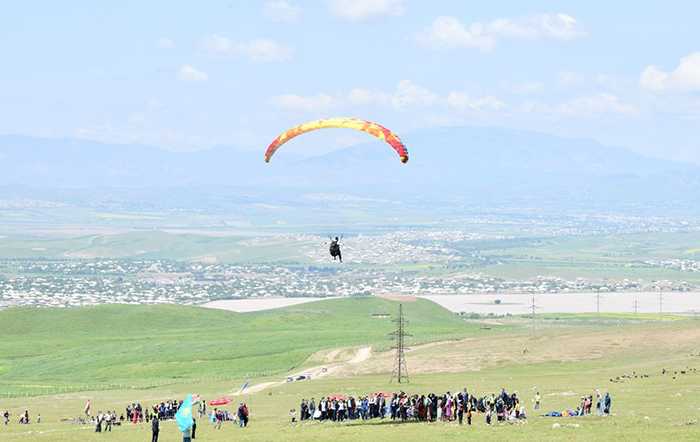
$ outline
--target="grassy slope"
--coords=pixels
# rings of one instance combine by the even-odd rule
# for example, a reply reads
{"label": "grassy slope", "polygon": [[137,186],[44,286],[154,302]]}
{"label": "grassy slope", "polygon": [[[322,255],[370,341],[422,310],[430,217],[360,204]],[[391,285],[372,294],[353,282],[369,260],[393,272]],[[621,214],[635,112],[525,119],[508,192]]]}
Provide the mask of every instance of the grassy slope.
{"label": "grassy slope", "polygon": [[[241,430],[229,425],[218,432],[200,420],[197,439],[211,441],[248,440],[252,441],[321,440],[353,441],[358,440],[410,441],[429,440],[522,440],[526,441],[591,440],[657,440],[694,441],[700,439],[700,374],[680,376],[661,375],[661,368],[675,370],[700,364],[696,351],[682,346],[677,348],[635,349],[586,360],[551,360],[537,364],[505,363],[483,370],[458,373],[429,373],[411,376],[411,384],[403,387],[409,392],[435,392],[454,391],[465,386],[480,393],[497,392],[502,386],[518,391],[528,407],[531,419],[523,426],[503,425],[487,427],[481,414],[475,417],[475,426],[468,428],[446,423],[394,425],[381,422],[366,424],[310,424],[290,426],[287,415],[289,409],[298,407],[299,400],[337,392],[358,393],[393,389],[397,386],[389,384],[387,374],[322,379],[282,385],[266,392],[245,396],[253,412],[251,428]],[[92,428],[58,422],[62,418],[79,415],[87,399],[91,399],[95,409],[115,408],[119,413],[127,403],[137,400],[147,404],[196,391],[210,398],[229,392],[238,385],[230,382],[208,380],[197,384],[178,384],[145,390],[96,392],[42,397],[0,400],[0,409],[7,406],[15,416],[27,407],[33,415],[40,412],[45,420],[41,425],[0,427],[0,439],[10,441],[49,441],[53,442],[110,440],[119,442],[148,440],[148,426],[142,425],[117,428],[109,436],[93,434]],[[580,395],[592,393],[596,387],[613,395],[613,417],[605,418],[596,417],[555,419],[535,416],[530,404],[535,388],[543,394],[543,412],[576,407]],[[676,331],[680,336],[699,325],[695,320],[666,321],[662,326]],[[585,334],[601,327],[562,324],[556,321],[563,334],[574,332]],[[161,440],[181,440],[172,421],[162,424]],[[655,331],[661,324],[648,320],[630,326],[629,333]],[[650,374],[649,378],[629,380],[623,383],[610,383],[609,378],[633,372]],[[616,340],[620,330],[619,326],[604,327],[600,340]],[[508,337],[497,334],[481,337],[494,349]],[[553,340],[552,346],[566,346],[567,342]],[[408,354],[409,370],[415,356]],[[436,364],[440,364],[440,354],[435,354]],[[562,428],[551,428],[554,423],[562,424]]]}
{"label": "grassy slope", "polygon": [[[387,334],[395,327],[390,319],[373,319],[372,313],[395,313],[399,304],[375,297],[323,301],[271,311],[242,314],[192,307],[170,306],[132,306],[114,305],[72,309],[12,309],[0,312],[3,338],[0,342],[0,384],[6,392],[40,393],[68,387],[73,388],[108,384],[123,385],[150,385],[211,377],[237,378],[288,371],[300,365],[314,352],[324,349],[359,345],[390,346]],[[464,323],[446,310],[428,301],[420,301],[403,304],[412,332],[423,341],[446,339],[480,332],[477,326]]]}

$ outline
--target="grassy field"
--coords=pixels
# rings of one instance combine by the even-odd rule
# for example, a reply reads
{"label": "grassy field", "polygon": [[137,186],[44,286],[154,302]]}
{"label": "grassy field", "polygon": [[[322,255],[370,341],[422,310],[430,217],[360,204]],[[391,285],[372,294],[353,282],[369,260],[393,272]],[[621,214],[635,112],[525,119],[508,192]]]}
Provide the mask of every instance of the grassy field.
{"label": "grassy field", "polygon": [[298,254],[298,243],[282,243],[278,240],[260,241],[254,245],[247,245],[244,241],[250,237],[229,235],[223,236],[183,233],[175,234],[162,231],[135,231],[124,233],[41,237],[10,236],[1,239],[2,249],[0,256],[15,259],[143,259],[160,259],[190,261],[195,260],[213,260],[234,263],[305,262],[304,257]]}
{"label": "grassy field", "polygon": [[[451,423],[432,424],[375,422],[367,424],[312,423],[289,425],[288,413],[302,399],[336,393],[358,394],[398,388],[388,382],[392,353],[382,351],[388,344],[385,335],[392,324],[370,315],[395,310],[395,302],[368,298],[327,301],[262,313],[237,314],[171,306],[150,307],[114,306],[74,310],[11,310],[0,313],[4,339],[0,351],[2,389],[15,388],[15,393],[36,394],[39,390],[21,384],[75,385],[92,382],[130,383],[133,387],[0,399],[0,410],[10,409],[14,423],[0,429],[2,441],[149,440],[147,425],[116,427],[110,435],[94,434],[90,427],[60,421],[80,415],[87,398],[95,409],[115,409],[120,413],[129,402],[148,404],[197,392],[208,398],[236,392],[250,368],[280,371],[314,362],[304,358],[318,350],[369,344],[377,346],[369,361],[308,382],[283,383],[241,398],[251,406],[252,425],[243,431],[230,424],[219,431],[200,421],[197,440],[455,440],[474,437],[484,440],[698,440],[700,436],[700,374],[689,369],[700,368],[700,324],[697,320],[669,316],[658,322],[652,316],[606,315],[551,315],[539,317],[534,331],[528,319],[510,318],[464,321],[427,302],[405,303],[415,341],[407,357],[412,381],[403,389],[416,393],[453,391],[466,387],[481,394],[496,392],[502,387],[520,392],[531,416],[527,424],[486,426],[480,414],[471,429]],[[553,418],[537,417],[529,405],[536,389],[543,395],[543,411],[575,408],[581,395],[591,393],[596,387],[613,395],[613,417]],[[16,416],[26,408],[34,416],[41,412],[43,423],[17,426]],[[173,423],[165,422],[160,440],[181,440]],[[282,379],[281,375],[253,377],[252,384]],[[616,382],[609,380],[631,373],[650,375]]]}
{"label": "grassy field", "polygon": [[[169,306],[129,306],[113,305],[74,309],[11,309],[0,312],[3,339],[0,343],[0,394],[36,394],[94,388],[122,388],[126,386],[156,386],[165,383],[212,377],[235,379],[289,371],[300,366],[315,351],[340,347],[370,345],[379,348],[391,345],[386,335],[394,328],[390,318],[376,318],[374,314],[394,314],[398,308],[394,302],[378,298],[349,298],[316,302],[283,309],[244,314],[191,307]],[[406,303],[405,310],[418,341],[432,341],[463,337],[480,331],[478,326],[464,322],[427,300]]]}
{"label": "grassy field", "polygon": [[681,280],[696,284],[700,283],[700,273],[682,272],[671,269],[645,267],[636,265],[647,260],[686,259],[693,260],[698,258],[697,247],[700,243],[700,235],[696,232],[678,232],[676,233],[648,233],[609,235],[569,236],[551,238],[506,240],[486,242],[475,246],[483,255],[501,261],[501,265],[484,267],[481,271],[485,274],[508,279],[526,279],[537,275],[559,277],[567,279],[584,278],[597,280],[610,279],[638,279],[643,281],[666,280]]}

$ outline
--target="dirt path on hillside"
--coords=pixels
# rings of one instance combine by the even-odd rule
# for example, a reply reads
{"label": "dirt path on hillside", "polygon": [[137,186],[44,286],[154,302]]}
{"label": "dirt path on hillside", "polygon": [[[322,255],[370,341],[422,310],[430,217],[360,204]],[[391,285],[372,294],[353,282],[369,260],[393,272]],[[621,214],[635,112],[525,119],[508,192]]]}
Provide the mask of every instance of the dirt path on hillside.
{"label": "dirt path on hillside", "polygon": [[[507,365],[527,365],[554,361],[571,362],[622,356],[647,351],[653,352],[658,350],[698,352],[700,337],[700,327],[677,327],[672,324],[660,324],[654,328],[629,326],[622,328],[613,327],[597,330],[593,328],[569,329],[548,328],[538,331],[535,336],[527,333],[501,334],[446,341],[442,341],[412,346],[406,353],[411,373],[423,373],[479,371],[492,367]],[[394,351],[373,352],[370,346],[355,349],[350,355],[350,349],[344,348],[321,352],[309,358],[309,362],[320,364],[289,376],[310,375],[312,380],[326,376],[341,377],[385,373],[391,373],[395,359]],[[253,393],[284,384],[284,380],[277,382],[268,382],[250,387],[245,393]]]}
{"label": "dirt path on hillside", "polygon": [[253,385],[249,387],[244,391],[233,392],[234,395],[249,394],[257,393],[273,387],[287,383],[286,378],[289,377],[295,378],[302,375],[309,377],[309,381],[327,376],[345,369],[350,369],[368,360],[372,357],[372,348],[368,346],[358,348],[350,359],[345,361],[335,362],[344,349],[336,349],[329,352],[325,355],[324,359],[330,362],[329,364],[321,365],[308,368],[302,371],[288,374],[284,380],[267,382]]}

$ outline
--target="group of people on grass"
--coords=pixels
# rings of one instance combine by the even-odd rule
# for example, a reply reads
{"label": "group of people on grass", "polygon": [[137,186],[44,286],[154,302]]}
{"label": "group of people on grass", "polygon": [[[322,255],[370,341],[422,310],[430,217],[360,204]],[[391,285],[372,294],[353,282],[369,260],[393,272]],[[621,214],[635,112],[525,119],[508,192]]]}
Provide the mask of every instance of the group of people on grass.
{"label": "group of people on grass", "polygon": [[[302,399],[298,415],[301,421],[313,420],[324,421],[366,420],[373,419],[390,419],[394,421],[426,421],[430,422],[441,421],[472,424],[473,415],[478,412],[485,414],[487,424],[491,424],[494,420],[500,422],[521,422],[527,419],[526,410],[516,393],[508,393],[504,388],[498,395],[494,394],[480,397],[472,394],[465,388],[462,392],[456,393],[447,392],[441,395],[431,394],[416,394],[410,395],[402,391],[393,393],[379,392],[357,397],[337,394],[321,398],[317,403],[314,397],[310,400]],[[296,422],[296,410],[290,410],[291,422]]]}
{"label": "group of people on grass", "polygon": [[120,425],[125,421],[124,415],[121,415],[119,420],[117,417],[116,410],[104,412],[100,411],[92,418],[95,425],[95,432],[111,432],[114,425]]}
{"label": "group of people on grass", "polygon": [[216,429],[221,429],[224,422],[230,422],[237,423],[242,428],[247,427],[249,420],[249,410],[247,405],[245,402],[241,402],[238,407],[235,414],[223,409],[219,409],[215,408],[209,415],[209,419]]}
{"label": "group of people on grass", "polygon": [[130,404],[125,407],[125,412],[118,416],[116,411],[100,411],[94,416],[90,416],[90,403],[86,404],[85,413],[87,420],[93,424],[96,432],[111,432],[113,426],[120,426],[126,423],[130,423],[134,424],[146,422],[151,423],[156,419],[161,420],[174,419],[175,414],[181,402],[174,400],[169,400],[155,404],[151,407],[144,407],[139,403],[134,403]]}
{"label": "group of people on grass", "polygon": [[[126,423],[138,424],[145,422],[151,424],[154,440],[157,440],[160,427],[160,421],[174,419],[182,401],[174,400],[168,400],[155,404],[150,407],[145,407],[138,403],[133,403],[126,406],[125,412],[118,417],[116,411],[99,412],[94,416],[90,416],[90,401],[86,404],[85,413],[88,422],[92,422],[95,427],[95,432],[111,431],[113,425],[122,425]],[[200,419],[206,417],[217,429],[221,428],[223,423],[229,421],[236,423],[241,427],[247,427],[249,420],[249,410],[246,403],[241,402],[235,414],[223,409],[214,408],[211,412],[207,414],[207,403],[202,398],[197,405],[196,411]],[[194,437],[196,426],[196,419],[192,430],[192,439]],[[9,420],[9,413],[7,413],[6,421]]]}
{"label": "group of people on grass", "polygon": [[581,397],[579,406],[574,409],[568,409],[561,411],[551,411],[544,415],[550,417],[575,417],[593,414],[593,407],[595,404],[595,414],[599,416],[607,416],[611,414],[612,400],[611,395],[607,391],[604,396],[597,388],[593,395],[586,395]]}
{"label": "group of people on grass", "polygon": [[[30,416],[28,410],[26,410],[20,414],[20,417],[18,421],[19,424],[26,425],[30,424]],[[9,411],[5,410],[2,415],[3,423],[5,425],[9,425],[11,416]],[[41,423],[41,414],[37,415],[36,423]]]}

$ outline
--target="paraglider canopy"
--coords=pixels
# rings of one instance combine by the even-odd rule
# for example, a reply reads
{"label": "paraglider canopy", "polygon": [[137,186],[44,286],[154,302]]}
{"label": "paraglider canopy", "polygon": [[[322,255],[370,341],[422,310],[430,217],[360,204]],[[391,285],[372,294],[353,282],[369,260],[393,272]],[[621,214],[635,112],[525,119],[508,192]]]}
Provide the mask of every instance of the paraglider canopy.
{"label": "paraglider canopy", "polygon": [[346,128],[361,131],[369,134],[389,144],[399,156],[402,163],[407,163],[409,158],[407,149],[403,143],[396,134],[380,124],[360,119],[342,117],[344,118],[334,118],[311,121],[294,127],[284,132],[274,139],[267,149],[264,156],[265,162],[269,162],[277,150],[288,141],[297,136],[315,130],[327,128]]}
{"label": "paraglider canopy", "polygon": [[220,397],[222,398],[215,399],[210,401],[209,404],[211,406],[221,406],[230,404],[233,401],[228,397]]}

